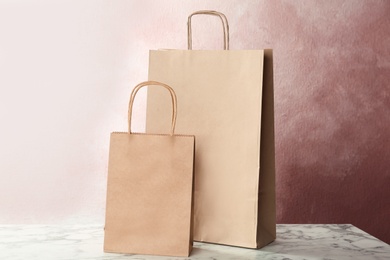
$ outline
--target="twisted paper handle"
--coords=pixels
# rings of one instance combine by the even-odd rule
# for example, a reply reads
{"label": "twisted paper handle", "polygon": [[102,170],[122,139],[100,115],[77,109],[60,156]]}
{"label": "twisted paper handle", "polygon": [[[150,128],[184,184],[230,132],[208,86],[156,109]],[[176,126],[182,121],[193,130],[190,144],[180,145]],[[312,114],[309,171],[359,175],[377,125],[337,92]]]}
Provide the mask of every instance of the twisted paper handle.
{"label": "twisted paper handle", "polygon": [[210,10],[203,10],[192,13],[188,18],[187,26],[188,38],[188,49],[191,50],[192,48],[192,37],[191,20],[192,16],[202,14],[209,15],[213,15],[218,17],[221,19],[223,27],[224,39],[224,50],[229,50],[229,27],[227,19],[225,15],[219,12]]}
{"label": "twisted paper handle", "polygon": [[177,100],[176,95],[173,89],[169,86],[163,83],[155,81],[147,81],[139,84],[134,88],[131,94],[129,103],[128,114],[128,131],[131,135],[131,126],[132,110],[135,97],[137,93],[141,88],[146,86],[151,85],[161,86],[167,89],[170,93],[172,100],[172,115],[171,128],[170,135],[172,136],[174,133],[176,123],[177,111]]}

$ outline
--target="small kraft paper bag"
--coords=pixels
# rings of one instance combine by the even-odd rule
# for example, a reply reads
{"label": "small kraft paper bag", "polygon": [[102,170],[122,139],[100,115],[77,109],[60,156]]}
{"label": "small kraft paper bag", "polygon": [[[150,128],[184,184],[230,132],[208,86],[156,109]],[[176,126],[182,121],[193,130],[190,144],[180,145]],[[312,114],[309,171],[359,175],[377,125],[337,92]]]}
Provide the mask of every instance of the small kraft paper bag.
{"label": "small kraft paper bag", "polygon": [[[229,29],[226,17],[221,13],[214,11],[197,11],[188,17],[188,50],[151,50],[149,60],[149,80],[163,81],[173,87],[180,98],[178,102],[180,109],[178,115],[181,119],[176,128],[181,132],[191,131],[196,137],[196,150],[194,198],[194,240],[252,248],[260,248],[272,242],[276,236],[275,205],[275,166],[274,141],[273,69],[273,61],[272,50],[229,50]],[[225,50],[192,50],[191,17],[200,14],[211,15],[221,19],[223,26]],[[166,127],[167,116],[160,116],[159,109],[166,109],[171,105],[161,98],[160,89],[148,89],[148,98],[146,130],[151,131],[160,131]]]}
{"label": "small kraft paper bag", "polygon": [[[110,137],[105,227],[104,244],[104,252],[139,254],[175,256],[189,256],[192,249],[193,174],[195,137],[188,135],[178,135],[174,134],[177,111],[177,102],[175,93],[171,87],[159,82],[149,81],[141,83],[134,88],[130,98],[128,113],[128,132],[113,132]],[[135,96],[139,89],[148,85],[157,85],[169,90],[173,108],[170,134],[131,133],[131,125],[132,109]]]}

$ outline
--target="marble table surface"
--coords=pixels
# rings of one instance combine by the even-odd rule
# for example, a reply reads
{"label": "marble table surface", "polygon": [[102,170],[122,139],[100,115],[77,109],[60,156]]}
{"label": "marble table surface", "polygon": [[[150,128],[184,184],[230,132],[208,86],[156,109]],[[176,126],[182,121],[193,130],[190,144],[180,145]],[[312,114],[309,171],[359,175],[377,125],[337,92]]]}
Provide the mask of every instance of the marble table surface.
{"label": "marble table surface", "polygon": [[241,259],[245,260],[256,259],[278,259],[282,260],[309,259],[353,259],[357,260],[364,259],[390,259],[390,246],[359,229],[351,225],[346,224],[338,225],[334,224],[318,225],[278,224],[276,241],[265,247],[257,250],[195,242],[190,258],[180,257],[165,257],[103,253],[103,227],[99,225],[74,225],[60,226],[38,225],[0,225],[0,259],[26,259],[30,260],[37,259],[43,260],[48,259],[58,260],[67,259],[102,259],[107,260],[138,259],[159,259],[163,260],[172,259],[193,259],[226,260]]}

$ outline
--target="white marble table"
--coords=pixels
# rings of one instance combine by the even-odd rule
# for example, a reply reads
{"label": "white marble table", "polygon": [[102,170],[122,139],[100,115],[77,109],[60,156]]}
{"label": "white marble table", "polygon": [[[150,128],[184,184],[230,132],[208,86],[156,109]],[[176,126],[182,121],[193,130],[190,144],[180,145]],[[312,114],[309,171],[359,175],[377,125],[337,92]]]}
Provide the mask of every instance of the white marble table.
{"label": "white marble table", "polygon": [[283,260],[296,259],[350,259],[361,260],[376,259],[390,259],[390,246],[355,227],[351,225],[293,225],[279,224],[277,228],[277,240],[271,244],[259,250],[248,249],[202,243],[194,243],[194,248],[190,258],[110,254],[103,252],[103,227],[98,225],[51,226],[43,225],[0,225],[0,259],[12,260],[23,259],[33,260],[38,259],[42,260],[47,259],[59,260],[66,259],[92,259],[96,260],[149,259],[195,259],[226,260],[241,259],[245,260],[256,259],[279,259]]}

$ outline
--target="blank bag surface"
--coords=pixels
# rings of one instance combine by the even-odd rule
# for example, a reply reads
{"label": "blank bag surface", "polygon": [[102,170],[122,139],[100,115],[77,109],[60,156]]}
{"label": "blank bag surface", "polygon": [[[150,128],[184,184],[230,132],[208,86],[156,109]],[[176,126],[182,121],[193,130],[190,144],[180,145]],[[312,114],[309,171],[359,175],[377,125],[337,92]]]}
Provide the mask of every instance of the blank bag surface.
{"label": "blank bag surface", "polygon": [[[173,134],[174,126],[172,126],[171,134],[147,134],[124,132],[115,132],[111,134],[110,144],[108,174],[104,250],[108,252],[147,254],[159,255],[188,256],[192,247],[192,202],[194,151],[194,136],[178,135]],[[157,84],[155,81],[143,84]],[[176,117],[176,109],[174,109],[174,117]],[[131,118],[131,108],[129,112]]]}
{"label": "blank bag surface", "polygon": [[[270,243],[276,238],[275,195],[274,130],[272,50],[226,50],[151,50],[149,60],[149,79],[163,81],[173,87],[180,98],[178,105],[180,109],[178,115],[182,120],[176,125],[179,132],[190,132],[196,135],[196,147],[194,207],[194,240],[245,247],[258,248]],[[167,127],[168,118],[159,113],[160,109],[166,110],[170,105],[162,96],[160,89],[149,89],[148,97],[146,130],[151,131],[159,131]],[[226,20],[222,14],[212,11],[202,11],[194,14],[210,14]],[[225,49],[228,45],[228,39],[225,33]],[[228,33],[226,24],[224,31]]]}

